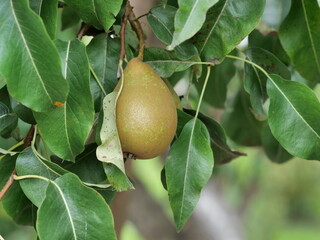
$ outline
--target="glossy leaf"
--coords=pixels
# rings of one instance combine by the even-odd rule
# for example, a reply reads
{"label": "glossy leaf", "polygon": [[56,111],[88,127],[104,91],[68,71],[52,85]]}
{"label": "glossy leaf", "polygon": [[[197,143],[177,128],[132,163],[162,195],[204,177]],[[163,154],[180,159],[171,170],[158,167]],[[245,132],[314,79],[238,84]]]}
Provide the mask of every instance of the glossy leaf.
{"label": "glossy leaf", "polygon": [[74,161],[75,156],[82,152],[84,149],[84,145],[90,130],[93,124],[94,116],[94,110],[93,101],[90,90],[89,81],[89,65],[84,45],[80,41],[76,40],[65,42],[60,41],[56,41],[56,45],[60,53],[63,64],[62,73],[68,81],[70,86],[70,91],[68,97],[64,106],[58,107],[47,113],[34,113],[41,134],[44,140],[53,153],[65,160]]}
{"label": "glossy leaf", "polygon": [[1,24],[0,45],[1,58],[0,59],[0,74],[7,84],[10,95],[23,104],[35,111],[45,112],[53,108],[55,103],[61,103],[65,102],[68,91],[68,85],[61,73],[61,62],[58,53],[45,28],[39,16],[29,8],[27,0],[4,0],[0,6],[0,20]]}
{"label": "glossy leaf", "polygon": [[278,32],[274,31],[271,31],[267,33],[260,33],[258,29],[257,31],[256,29],[252,31],[248,37],[248,47],[251,48],[262,48],[272,53],[280,60],[285,64],[287,65],[291,62],[290,61],[289,57],[283,48],[280,41]]}
{"label": "glossy leaf", "polygon": [[95,144],[91,144],[86,147],[86,148],[83,153],[82,153],[76,157],[75,162],[75,163],[66,162],[61,159],[59,159],[58,164],[61,165],[65,169],[71,172],[76,174],[83,182],[97,184],[102,182],[106,180],[106,176],[104,172],[102,163],[97,159],[96,154],[96,149],[97,145]]}
{"label": "glossy leaf", "polygon": [[16,161],[17,155],[14,156],[6,155],[0,158],[0,189],[2,189],[3,188],[10,177],[15,167],[15,163]]}
{"label": "glossy leaf", "polygon": [[63,7],[61,17],[61,29],[62,31],[70,27],[72,27],[80,23],[80,19],[75,10],[71,7],[67,5]]}
{"label": "glossy leaf", "polygon": [[9,133],[16,128],[18,121],[18,119],[15,113],[12,113],[6,105],[0,102],[0,134],[1,136],[5,135]]}
{"label": "glossy leaf", "polygon": [[267,89],[270,100],[269,113],[269,126],[274,136],[287,151],[294,156],[306,159],[320,160],[320,154],[319,150],[320,146],[320,125],[318,124],[320,119],[320,103],[313,91],[305,85],[300,83],[286,80],[277,75],[271,75],[271,80],[268,81],[267,85]]}
{"label": "glossy leaf", "polygon": [[[178,8],[173,7],[169,5],[164,6],[159,6],[152,8],[147,16],[147,19],[152,30],[159,40],[168,45],[172,42],[174,30],[174,18]],[[189,59],[193,56],[198,55],[197,50],[194,45],[189,42],[191,41],[185,41],[185,42],[175,47],[175,51],[179,59],[185,60]]]}
{"label": "glossy leaf", "polygon": [[55,37],[57,26],[58,6],[58,0],[29,0],[30,7],[41,17],[46,27],[47,31],[51,38],[52,39],[56,38]]}
{"label": "glossy leaf", "polygon": [[81,0],[76,1],[70,0],[64,0],[64,2],[68,4],[68,6],[72,7],[77,13],[84,22],[92,25],[96,28],[99,29],[103,28],[107,32],[109,29],[115,21],[115,17],[121,9],[122,0],[91,0],[93,1]]}
{"label": "glossy leaf", "polygon": [[[219,108],[224,108],[227,94],[227,87],[229,83],[235,74],[236,72],[236,68],[234,64],[235,60],[231,59],[225,59],[222,63],[213,67],[210,74],[206,89],[204,96],[204,101],[214,107]],[[203,86],[206,74],[205,72],[204,72],[198,82],[195,83],[198,90],[200,92]]]}
{"label": "glossy leaf", "polygon": [[[199,114],[198,118],[204,123],[207,128],[210,135],[210,143],[212,150],[214,154],[214,160],[216,165],[227,163],[240,156],[244,156],[245,154],[240,152],[231,150],[227,143],[226,135],[225,131],[219,123],[212,119],[200,113]],[[192,119],[196,112],[192,110],[185,110],[185,112],[181,111],[178,111],[178,117],[177,136],[179,136],[183,128],[188,121]]]}
{"label": "glossy leaf", "polygon": [[[17,159],[16,163],[16,167],[17,175],[21,176],[26,175],[36,175],[45,177],[49,179],[53,180],[68,172],[54,163],[50,162],[46,160],[42,159],[38,156],[32,151],[31,146],[20,153]],[[32,203],[38,207],[40,206],[45,196],[45,192],[48,185],[48,182],[42,180],[36,179],[28,179],[19,182],[26,196],[30,199]]]}
{"label": "glossy leaf", "polygon": [[108,180],[117,191],[122,191],[132,189],[133,185],[127,177],[125,171],[124,163],[124,159],[122,151],[119,137],[116,124],[116,104],[118,92],[112,92],[105,97],[103,101],[103,112],[104,116],[102,126],[100,132],[100,138],[102,143],[97,149],[97,158],[104,163],[104,167]]}
{"label": "glossy leaf", "polygon": [[178,231],[180,231],[187,220],[191,215],[199,199],[201,190],[211,177],[214,162],[213,155],[210,145],[210,137],[208,131],[205,126],[200,120],[191,119],[184,127],[179,137],[173,144],[167,157],[165,166],[167,186],[171,208],[173,212],[175,223]]}
{"label": "glossy leaf", "polygon": [[5,196],[1,201],[4,208],[8,215],[12,218],[15,223],[23,225],[34,225],[35,221],[36,213],[36,208],[28,198],[26,197],[19,184],[19,182],[14,182]]}
{"label": "glossy leaf", "polygon": [[112,38],[105,33],[103,33],[94,37],[91,41],[87,47],[87,51],[90,64],[97,78],[96,80],[100,82],[104,87],[106,93],[112,92],[116,85],[118,81],[117,77],[118,69],[118,64],[120,49],[120,42],[119,38]]}
{"label": "glossy leaf", "polygon": [[291,8],[289,14],[283,22],[280,28],[280,39],[283,46],[299,73],[306,79],[311,82],[320,81],[320,30],[319,26],[320,22],[320,9],[317,0],[297,0],[292,2]]}
{"label": "glossy leaf", "polygon": [[116,240],[113,219],[111,211],[104,199],[94,190],[83,185],[78,177],[73,174],[69,173],[49,183],[46,192],[46,196],[41,206],[38,211],[37,227],[39,238],[42,240],[61,239],[85,239],[87,235],[92,239],[101,239]]}
{"label": "glossy leaf", "polygon": [[169,77],[174,73],[183,71],[194,65],[199,64],[199,61],[191,59],[182,61],[178,59],[176,55],[162,48],[152,47],[150,47],[146,49],[145,48],[144,61],[152,67],[161,77],[165,78]]}
{"label": "glossy leaf", "polygon": [[283,163],[291,159],[293,156],[286,151],[274,137],[272,133],[268,124],[265,124],[265,125],[262,132],[262,144],[265,152],[269,159],[274,162],[279,163]]}
{"label": "glossy leaf", "polygon": [[208,9],[218,2],[218,0],[178,0],[179,8],[176,13],[174,21],[175,29],[172,41],[168,49],[172,49],[186,40],[191,38],[195,33],[199,31],[205,20]]}
{"label": "glossy leaf", "polygon": [[265,4],[265,0],[258,1],[254,0],[238,1],[240,0],[220,0],[217,4],[208,11],[206,20],[200,31],[196,35],[193,39],[203,59],[207,61],[220,61],[223,57],[234,49],[242,40],[245,37],[253,30],[258,23],[262,15]]}
{"label": "glossy leaf", "polygon": [[[252,107],[256,114],[256,117],[261,120],[264,120],[268,117],[264,109],[263,105],[267,99],[266,86],[267,77],[258,69],[247,63],[245,63],[245,70],[244,87],[246,91],[250,94],[250,99]],[[257,64],[263,68],[269,74],[273,73],[281,76],[286,79],[290,79],[291,75],[287,67],[277,58],[271,53],[266,50],[259,48],[251,48],[246,51],[247,59],[252,62]]]}
{"label": "glossy leaf", "polygon": [[222,124],[227,134],[232,140],[241,145],[248,146],[261,146],[261,133],[263,122],[257,120],[250,109],[251,109],[250,100],[249,96],[242,88],[234,98],[230,106],[227,106],[227,110],[222,117]]}
{"label": "glossy leaf", "polygon": [[32,110],[22,104],[18,102],[15,102],[15,107],[14,105],[13,110],[17,115],[20,119],[27,123],[34,125],[36,124],[36,122],[34,118]]}

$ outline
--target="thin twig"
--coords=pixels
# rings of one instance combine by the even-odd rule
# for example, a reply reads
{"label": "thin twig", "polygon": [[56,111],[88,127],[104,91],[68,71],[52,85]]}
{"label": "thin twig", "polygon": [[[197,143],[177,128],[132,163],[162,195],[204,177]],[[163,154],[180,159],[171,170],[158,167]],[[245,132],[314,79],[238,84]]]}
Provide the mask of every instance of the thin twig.
{"label": "thin twig", "polygon": [[89,29],[91,25],[89,24],[82,23],[82,25],[77,35],[77,39],[79,40],[83,39],[82,38],[88,30]]}
{"label": "thin twig", "polygon": [[[0,201],[1,201],[10,188],[14,182],[14,175],[16,174],[16,170],[14,169],[10,176],[8,180],[2,189],[0,193]],[[25,138],[24,143],[23,149],[24,149],[31,146],[31,143],[33,138],[34,130],[35,130],[33,125],[32,125],[29,130]]]}
{"label": "thin twig", "polygon": [[141,17],[141,16],[138,18],[137,19],[134,13],[131,8],[129,19],[130,23],[133,29],[136,33],[138,37],[139,41],[139,53],[138,58],[141,60],[143,60],[143,55],[145,44],[143,31],[140,23],[138,19]]}
{"label": "thin twig", "polygon": [[127,1],[126,6],[126,8],[124,16],[122,20],[120,32],[121,46],[119,59],[122,60],[124,59],[125,55],[125,32],[126,26],[130,12],[132,11],[132,8],[129,1]]}

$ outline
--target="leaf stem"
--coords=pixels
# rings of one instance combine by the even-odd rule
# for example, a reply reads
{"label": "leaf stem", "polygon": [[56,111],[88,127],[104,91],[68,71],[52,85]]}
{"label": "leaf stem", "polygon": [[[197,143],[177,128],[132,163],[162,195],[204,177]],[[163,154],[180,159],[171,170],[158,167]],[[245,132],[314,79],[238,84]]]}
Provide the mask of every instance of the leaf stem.
{"label": "leaf stem", "polygon": [[207,74],[205,79],[204,84],[202,88],[202,89],[199,100],[195,116],[195,119],[197,119],[200,109],[200,108],[204,94],[208,81],[209,77],[210,77],[211,67],[212,66],[208,66],[207,69]]}
{"label": "leaf stem", "polygon": [[272,78],[269,75],[264,69],[257,64],[246,59],[231,55],[226,55],[225,57],[238,60],[245,62],[257,68],[269,79],[273,82]]}
{"label": "leaf stem", "polygon": [[43,180],[48,182],[52,182],[53,181],[49,179],[42,176],[36,175],[25,175],[21,176],[13,175],[14,180],[22,180],[34,178],[32,179],[38,179]]}
{"label": "leaf stem", "polygon": [[105,96],[107,95],[106,91],[105,90],[102,85],[102,84],[96,74],[94,70],[90,64],[90,70],[93,76],[99,87]]}
{"label": "leaf stem", "polygon": [[125,14],[124,14],[121,25],[120,34],[121,45],[120,50],[120,54],[119,59],[122,60],[124,59],[126,53],[125,50],[125,32],[126,26],[130,12],[131,12],[132,8],[129,1],[127,1],[126,6]]}
{"label": "leaf stem", "polygon": [[[132,10],[133,9],[131,6],[131,10],[129,16],[129,21],[139,40],[139,52],[138,57],[142,62],[143,58],[144,51],[145,45],[144,36],[143,31],[141,25],[139,21],[139,19],[141,16],[138,18],[137,18]],[[129,3],[129,0],[128,1]]]}

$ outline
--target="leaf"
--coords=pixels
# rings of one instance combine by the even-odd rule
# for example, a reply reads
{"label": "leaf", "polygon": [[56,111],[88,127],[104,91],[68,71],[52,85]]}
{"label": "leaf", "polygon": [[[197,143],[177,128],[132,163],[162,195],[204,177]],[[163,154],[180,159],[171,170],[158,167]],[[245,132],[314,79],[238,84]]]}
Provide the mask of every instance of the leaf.
{"label": "leaf", "polygon": [[84,151],[84,152],[77,156],[75,160],[75,163],[65,162],[61,159],[54,161],[63,167],[65,169],[77,175],[83,182],[97,184],[102,182],[106,180],[106,176],[104,172],[102,163],[97,159],[96,154],[96,149],[97,145],[95,144],[91,144],[87,146],[86,147]]}
{"label": "leaf", "polygon": [[[7,213],[17,224],[21,224],[25,225],[27,224],[32,225],[34,222],[35,211],[36,211],[35,207],[30,201],[24,194],[18,182],[14,182],[4,197],[1,202],[2,202],[3,207]],[[7,155],[0,159],[0,190],[5,185],[12,173],[15,167],[17,155],[11,156]]]}
{"label": "leaf", "polygon": [[84,149],[84,145],[94,120],[94,109],[92,96],[90,91],[89,80],[89,65],[84,44],[77,40],[65,42],[59,40],[55,42],[60,53],[63,64],[63,73],[70,86],[70,91],[65,104],[46,113],[34,113],[41,134],[44,140],[47,144],[52,152],[65,160],[74,161],[75,156],[82,152]]}
{"label": "leaf", "polygon": [[0,59],[0,74],[7,84],[10,95],[23,104],[35,111],[47,111],[53,108],[56,102],[64,103],[68,92],[68,85],[61,73],[61,63],[58,53],[45,28],[39,16],[32,11],[28,6],[27,0],[4,0],[0,6],[0,20],[1,24],[0,45],[1,58]]}
{"label": "leaf", "polygon": [[242,40],[245,37],[251,32],[258,23],[263,13],[265,4],[265,0],[258,1],[254,0],[238,1],[240,0],[220,0],[217,4],[208,11],[206,20],[201,29],[193,39],[193,41],[197,47],[201,56],[207,61],[220,61],[223,57],[234,49]]}
{"label": "leaf", "polygon": [[75,10],[71,7],[67,5],[63,7],[61,17],[61,29],[62,31],[66,29],[74,26],[80,23],[80,19]]}
{"label": "leaf", "polygon": [[29,0],[29,2],[31,9],[35,11],[42,19],[44,24],[51,39],[54,39],[56,34],[57,25],[58,7],[58,0]]}
{"label": "leaf", "polygon": [[177,230],[180,231],[187,220],[191,215],[199,199],[201,190],[211,177],[214,162],[213,155],[210,145],[210,139],[208,131],[203,123],[197,119],[191,119],[184,127],[179,137],[173,144],[171,148],[165,164],[166,178],[167,185],[170,203],[172,209]]}
{"label": "leaf", "polygon": [[[264,120],[268,117],[264,109],[263,105],[267,99],[266,86],[267,77],[258,69],[247,63],[245,63],[245,70],[244,87],[246,91],[250,94],[250,99],[252,107],[256,114],[256,117],[260,120]],[[272,73],[277,74],[287,79],[291,78],[290,72],[286,66],[277,58],[271,53],[266,50],[259,48],[251,48],[246,51],[247,59],[252,62],[257,64],[263,68],[267,73]]]}
{"label": "leaf", "polygon": [[[42,159],[38,156],[32,151],[31,146],[20,153],[17,159],[16,163],[16,167],[17,175],[21,176],[26,175],[36,175],[45,177],[49,179],[53,180],[68,172],[54,163],[50,162],[46,160]],[[45,197],[45,192],[48,185],[48,182],[42,180],[36,179],[28,179],[19,182],[24,193],[30,199],[32,203],[38,207],[40,206],[42,202]]]}
{"label": "leaf", "polygon": [[[198,118],[204,123],[207,128],[210,135],[210,143],[212,150],[214,154],[214,160],[216,165],[223,164],[227,163],[238,157],[246,155],[246,154],[236,151],[231,150],[227,143],[226,134],[224,129],[219,123],[212,119],[200,113],[199,112]],[[195,116],[195,111],[191,110],[184,110],[187,112],[178,111],[178,120],[177,135],[179,136],[183,128],[188,121],[192,119],[193,116]]]}
{"label": "leaf", "polygon": [[[235,61],[232,59],[226,58],[222,63],[213,67],[210,74],[204,96],[204,101],[214,107],[219,108],[224,108],[227,94],[227,87],[230,81],[236,73],[236,68],[234,64]],[[206,74],[206,72],[204,72],[197,83],[196,81],[195,84],[199,92],[200,92],[203,86]]]}
{"label": "leaf", "polygon": [[18,119],[15,113],[10,112],[9,108],[4,104],[0,102],[0,135],[3,136],[8,134],[12,131],[17,127]]}
{"label": "leaf", "polygon": [[288,65],[290,61],[289,57],[286,53],[281,44],[279,37],[278,32],[274,31],[271,31],[267,33],[261,33],[257,30],[256,29],[252,31],[248,37],[248,44],[249,48],[262,48],[272,53],[280,60],[287,65]]}
{"label": "leaf", "polygon": [[[168,45],[172,42],[174,30],[174,18],[178,8],[173,7],[169,5],[164,6],[159,6],[152,8],[147,16],[147,19],[152,30],[159,40],[163,42]],[[185,41],[185,42],[175,47],[175,51],[179,59],[185,60],[189,59],[193,56],[199,55],[198,54],[197,50],[194,45],[189,42],[191,41]]]}
{"label": "leaf", "polygon": [[320,30],[319,26],[320,22],[320,9],[316,0],[297,0],[292,2],[290,12],[283,22],[280,27],[280,39],[283,46],[299,73],[308,81],[315,82],[320,80]]}
{"label": "leaf", "polygon": [[82,20],[86,23],[92,25],[97,29],[101,29],[102,28],[106,31],[110,30],[109,29],[115,21],[115,17],[121,9],[122,0],[93,0],[89,1],[85,0],[80,0],[76,1],[70,0],[63,0],[66,4],[74,9]]}
{"label": "leaf", "polygon": [[25,195],[22,190],[18,182],[14,182],[2,200],[2,203],[3,207],[9,216],[13,219],[15,223],[23,225],[34,225],[36,218],[35,220],[36,212],[36,208],[32,203]]}
{"label": "leaf", "polygon": [[208,9],[218,2],[218,0],[208,0],[204,1],[198,0],[178,0],[179,8],[175,16],[174,22],[175,26],[175,30],[174,32],[172,41],[170,46],[167,47],[171,50],[186,40],[191,38],[195,33],[199,31],[205,20]]}
{"label": "leaf", "polygon": [[10,177],[14,169],[17,156],[18,155],[14,156],[6,155],[4,157],[0,158],[0,177],[1,175],[0,182],[0,189],[2,189],[3,188]]}
{"label": "leaf", "polygon": [[265,152],[269,159],[274,162],[278,163],[282,163],[286,162],[292,158],[293,156],[286,151],[274,137],[272,133],[268,124],[265,124],[265,125],[262,132],[262,144]]}
{"label": "leaf", "polygon": [[63,239],[85,239],[88,237],[91,239],[102,239],[115,240],[116,238],[112,214],[110,209],[102,197],[94,190],[83,185],[78,177],[70,173],[68,173],[52,182],[49,183],[46,193],[46,196],[38,211],[37,229],[40,240]]}
{"label": "leaf", "polygon": [[250,99],[248,94],[241,87],[241,89],[234,98],[231,104],[231,106],[227,106],[227,110],[222,117],[222,124],[227,134],[227,136],[237,143],[241,145],[248,146],[261,146],[261,133],[263,122],[257,120],[253,114],[250,110]]}
{"label": "leaf", "polygon": [[194,61],[193,59],[182,61],[177,58],[173,53],[166,50],[162,48],[152,47],[148,47],[150,48],[145,49],[144,57],[144,61],[152,67],[161,77],[165,78],[170,77],[173,73],[178,72],[184,71],[185,70],[192,66],[200,63],[200,61]]}
{"label": "leaf", "polygon": [[34,125],[36,124],[36,122],[34,118],[33,113],[31,109],[18,102],[15,102],[15,107],[14,105],[13,110],[20,119],[27,123]]}
{"label": "leaf", "polygon": [[294,156],[306,159],[320,160],[320,125],[318,124],[320,119],[320,103],[313,91],[305,85],[298,82],[288,81],[277,75],[270,75],[271,79],[267,83],[267,90],[270,98],[269,115],[269,125],[273,135],[288,152]]}
{"label": "leaf", "polygon": [[118,71],[118,64],[120,49],[120,43],[119,38],[112,38],[105,33],[103,33],[94,37],[91,41],[87,47],[87,50],[89,62],[97,78],[96,80],[100,82],[103,86],[106,92],[109,93],[113,91],[118,81],[117,75]]}
{"label": "leaf", "polygon": [[117,191],[122,191],[134,188],[132,184],[126,175],[125,170],[122,150],[116,124],[116,103],[118,95],[118,92],[112,92],[105,97],[103,101],[103,112],[104,116],[102,126],[100,132],[100,136],[102,143],[97,149],[97,158],[104,163],[104,167],[108,180]]}

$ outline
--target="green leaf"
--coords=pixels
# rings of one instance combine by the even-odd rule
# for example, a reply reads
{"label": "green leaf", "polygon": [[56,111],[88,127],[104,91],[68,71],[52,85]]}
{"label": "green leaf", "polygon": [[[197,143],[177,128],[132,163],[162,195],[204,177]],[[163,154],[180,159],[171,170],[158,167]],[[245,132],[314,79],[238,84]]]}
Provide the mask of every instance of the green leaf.
{"label": "green leaf", "polygon": [[269,159],[274,162],[279,163],[283,163],[291,159],[293,156],[286,151],[274,137],[272,133],[268,124],[265,124],[265,125],[262,132],[262,144],[265,152]]}
{"label": "green leaf", "polygon": [[272,53],[285,64],[288,65],[290,61],[289,57],[286,53],[281,44],[279,37],[278,32],[274,31],[271,31],[267,33],[261,33],[257,30],[255,28],[250,34],[248,38],[248,44],[249,48],[262,48]]}
{"label": "green leaf", "polygon": [[15,107],[14,105],[13,110],[17,115],[20,119],[27,123],[34,125],[36,124],[36,122],[34,118],[33,113],[31,109],[18,102],[15,102]]}
{"label": "green leaf", "polygon": [[285,50],[291,59],[295,67],[302,76],[307,80],[313,82],[320,81],[320,30],[319,26],[320,22],[320,9],[317,0],[297,0],[292,2],[291,9],[288,15],[281,25],[280,30],[280,40]]}
{"label": "green leaf", "polygon": [[34,225],[35,221],[36,212],[36,208],[28,198],[26,197],[19,184],[19,182],[14,182],[2,200],[3,207],[9,216],[13,219],[15,223],[23,225]]}
{"label": "green leaf", "polygon": [[267,91],[270,98],[269,115],[269,125],[273,135],[288,152],[294,156],[306,159],[320,160],[320,127],[319,123],[320,115],[320,103],[313,91],[302,83],[284,80],[284,79],[277,75],[270,75],[271,79],[267,83]]}
{"label": "green leaf", "polygon": [[6,155],[5,156],[0,158],[0,177],[1,175],[0,182],[0,189],[2,189],[3,188],[10,177],[15,167],[15,163],[16,161],[17,155],[14,156]]}
{"label": "green leaf", "polygon": [[97,145],[95,144],[91,144],[87,146],[86,147],[84,151],[84,152],[77,156],[75,160],[75,163],[65,162],[64,163],[62,159],[59,159],[59,161],[55,161],[65,169],[71,172],[76,174],[83,182],[97,184],[102,182],[106,180],[106,176],[104,172],[102,163],[97,159],[96,154],[96,149]]}
{"label": "green leaf", "polygon": [[63,7],[61,17],[61,29],[62,31],[66,29],[74,26],[80,23],[80,19],[75,10],[71,7],[67,5]]}
{"label": "green leaf", "polygon": [[[252,64],[245,63],[245,70],[244,87],[246,91],[250,94],[250,99],[252,107],[256,114],[256,117],[261,120],[264,120],[268,117],[264,109],[263,105],[267,99],[266,86],[267,77],[258,69],[251,65]],[[291,77],[290,71],[288,69],[282,62],[271,53],[266,50],[259,48],[251,48],[246,51],[247,59],[252,62],[257,64],[263,68],[267,73],[272,73],[277,74],[283,77],[283,78],[290,79]]]}
{"label": "green leaf", "polygon": [[58,0],[29,0],[30,7],[41,17],[49,35],[50,35],[51,39],[54,39],[56,34],[57,25],[58,7]]}
{"label": "green leaf", "polygon": [[258,23],[262,15],[265,4],[265,0],[258,1],[254,0],[238,1],[240,0],[220,0],[217,4],[208,11],[207,18],[201,29],[193,39],[198,49],[201,56],[207,61],[220,61],[223,57],[234,49],[242,40],[245,37],[253,30]]}
{"label": "green leaf", "polygon": [[94,109],[92,96],[90,91],[89,78],[89,65],[84,44],[77,40],[65,42],[59,40],[55,42],[60,53],[63,64],[63,74],[68,81],[70,86],[70,91],[65,104],[46,113],[34,113],[34,115],[43,138],[53,153],[65,160],[74,161],[75,156],[82,152],[84,149],[84,145],[94,120]]}
{"label": "green leaf", "polygon": [[4,0],[0,6],[0,20],[1,24],[0,45],[1,58],[0,59],[0,74],[7,84],[10,95],[23,104],[35,111],[47,111],[53,108],[54,104],[58,102],[64,103],[68,92],[68,85],[61,73],[61,63],[58,53],[45,28],[39,16],[29,8],[27,0]]}
{"label": "green leaf", "polygon": [[227,110],[222,117],[222,124],[227,134],[227,136],[237,143],[241,145],[248,146],[261,146],[261,133],[263,122],[257,120],[250,109],[251,108],[249,95],[241,87],[241,89],[234,98],[230,106],[227,106]]}
{"label": "green leaf", "polygon": [[[236,73],[236,68],[234,64],[235,60],[227,58],[220,64],[213,67],[211,71],[204,96],[204,101],[213,106],[217,108],[224,108],[227,94],[227,87],[230,81]],[[198,82],[195,82],[197,88],[200,93],[203,86],[206,74],[204,71]]]}
{"label": "green leaf", "polygon": [[201,190],[211,177],[214,162],[213,155],[210,145],[210,137],[208,131],[203,123],[199,120],[192,118],[184,127],[179,137],[173,144],[167,157],[165,166],[167,186],[171,208],[173,212],[175,223],[178,231],[180,231],[187,220],[191,215],[199,199]]}
{"label": "green leaf", "polygon": [[122,191],[134,188],[132,184],[126,175],[125,170],[122,150],[116,124],[116,104],[118,92],[112,92],[105,97],[103,101],[103,112],[104,116],[102,126],[100,132],[100,136],[102,143],[97,149],[97,158],[104,163],[104,168],[108,179],[111,184],[117,191]]}
{"label": "green leaf", "polygon": [[161,77],[165,78],[170,77],[173,73],[177,72],[181,72],[187,69],[192,66],[200,63],[199,61],[195,60],[192,59],[183,61],[179,60],[175,54],[166,50],[162,48],[154,47],[150,47],[146,49],[145,50],[144,57],[144,61],[152,67]]}
{"label": "green leaf", "polygon": [[18,121],[18,119],[15,113],[12,113],[6,105],[0,102],[0,135],[3,136],[8,134],[16,128]]}
{"label": "green leaf", "polygon": [[[178,8],[173,7],[169,5],[164,6],[159,6],[152,8],[147,16],[147,19],[152,30],[159,40],[163,42],[168,45],[172,42],[174,30],[174,18]],[[175,51],[179,59],[185,60],[189,59],[193,56],[199,55],[198,54],[196,47],[188,41],[187,41],[175,47]]]}
{"label": "green leaf", "polygon": [[78,177],[70,173],[68,173],[52,182],[49,183],[44,201],[38,211],[37,228],[39,237],[41,240],[64,239],[84,239],[88,237],[91,239],[101,239],[116,240],[113,219],[111,211],[109,207],[102,197],[94,190],[83,185]]}
{"label": "green leaf", "polygon": [[68,4],[68,6],[72,7],[77,13],[84,22],[94,26],[95,28],[99,29],[103,28],[107,32],[115,21],[115,17],[121,9],[122,0],[93,0],[89,1],[85,0],[80,0],[76,1],[70,0],[64,0],[64,2]]}
{"label": "green leaf", "polygon": [[120,42],[119,38],[112,38],[105,33],[103,33],[94,37],[91,41],[87,47],[87,51],[90,64],[97,78],[96,81],[99,81],[103,86],[106,92],[109,93],[113,91],[118,81],[117,75],[118,69],[118,64],[120,49]]}
{"label": "green leaf", "polygon": [[[32,225],[34,222],[35,211],[36,211],[34,206],[24,194],[18,182],[14,182],[4,197],[1,202],[2,202],[3,207],[7,213],[17,224],[21,224],[25,225],[27,224]],[[16,160],[18,155],[12,156],[7,155],[0,159],[0,188],[1,190],[10,177],[15,167]]]}
{"label": "green leaf", "polygon": [[[49,179],[53,180],[68,172],[54,163],[50,162],[46,160],[42,159],[32,151],[31,146],[20,153],[17,159],[16,163],[16,167],[17,175],[21,176],[26,175],[37,175],[45,177]],[[32,203],[38,207],[40,206],[42,202],[45,197],[45,192],[48,185],[48,182],[42,180],[36,179],[27,179],[19,182],[26,196],[30,199]]]}
{"label": "green leaf", "polygon": [[[212,150],[214,154],[214,160],[216,165],[227,163],[240,156],[243,156],[247,154],[236,151],[231,150],[227,143],[225,131],[219,123],[212,119],[200,113],[199,113],[198,117],[208,129],[210,136],[210,143]],[[187,112],[179,111],[178,109],[178,118],[177,135],[179,136],[183,128],[188,121],[192,119],[193,116],[195,116],[195,111],[191,110],[184,110]]]}
{"label": "green leaf", "polygon": [[180,44],[186,40],[191,38],[195,33],[199,31],[205,20],[208,9],[218,2],[218,0],[208,0],[204,1],[198,0],[178,0],[179,8],[175,16],[174,22],[175,26],[175,30],[174,32],[172,41],[168,49],[173,49]]}

